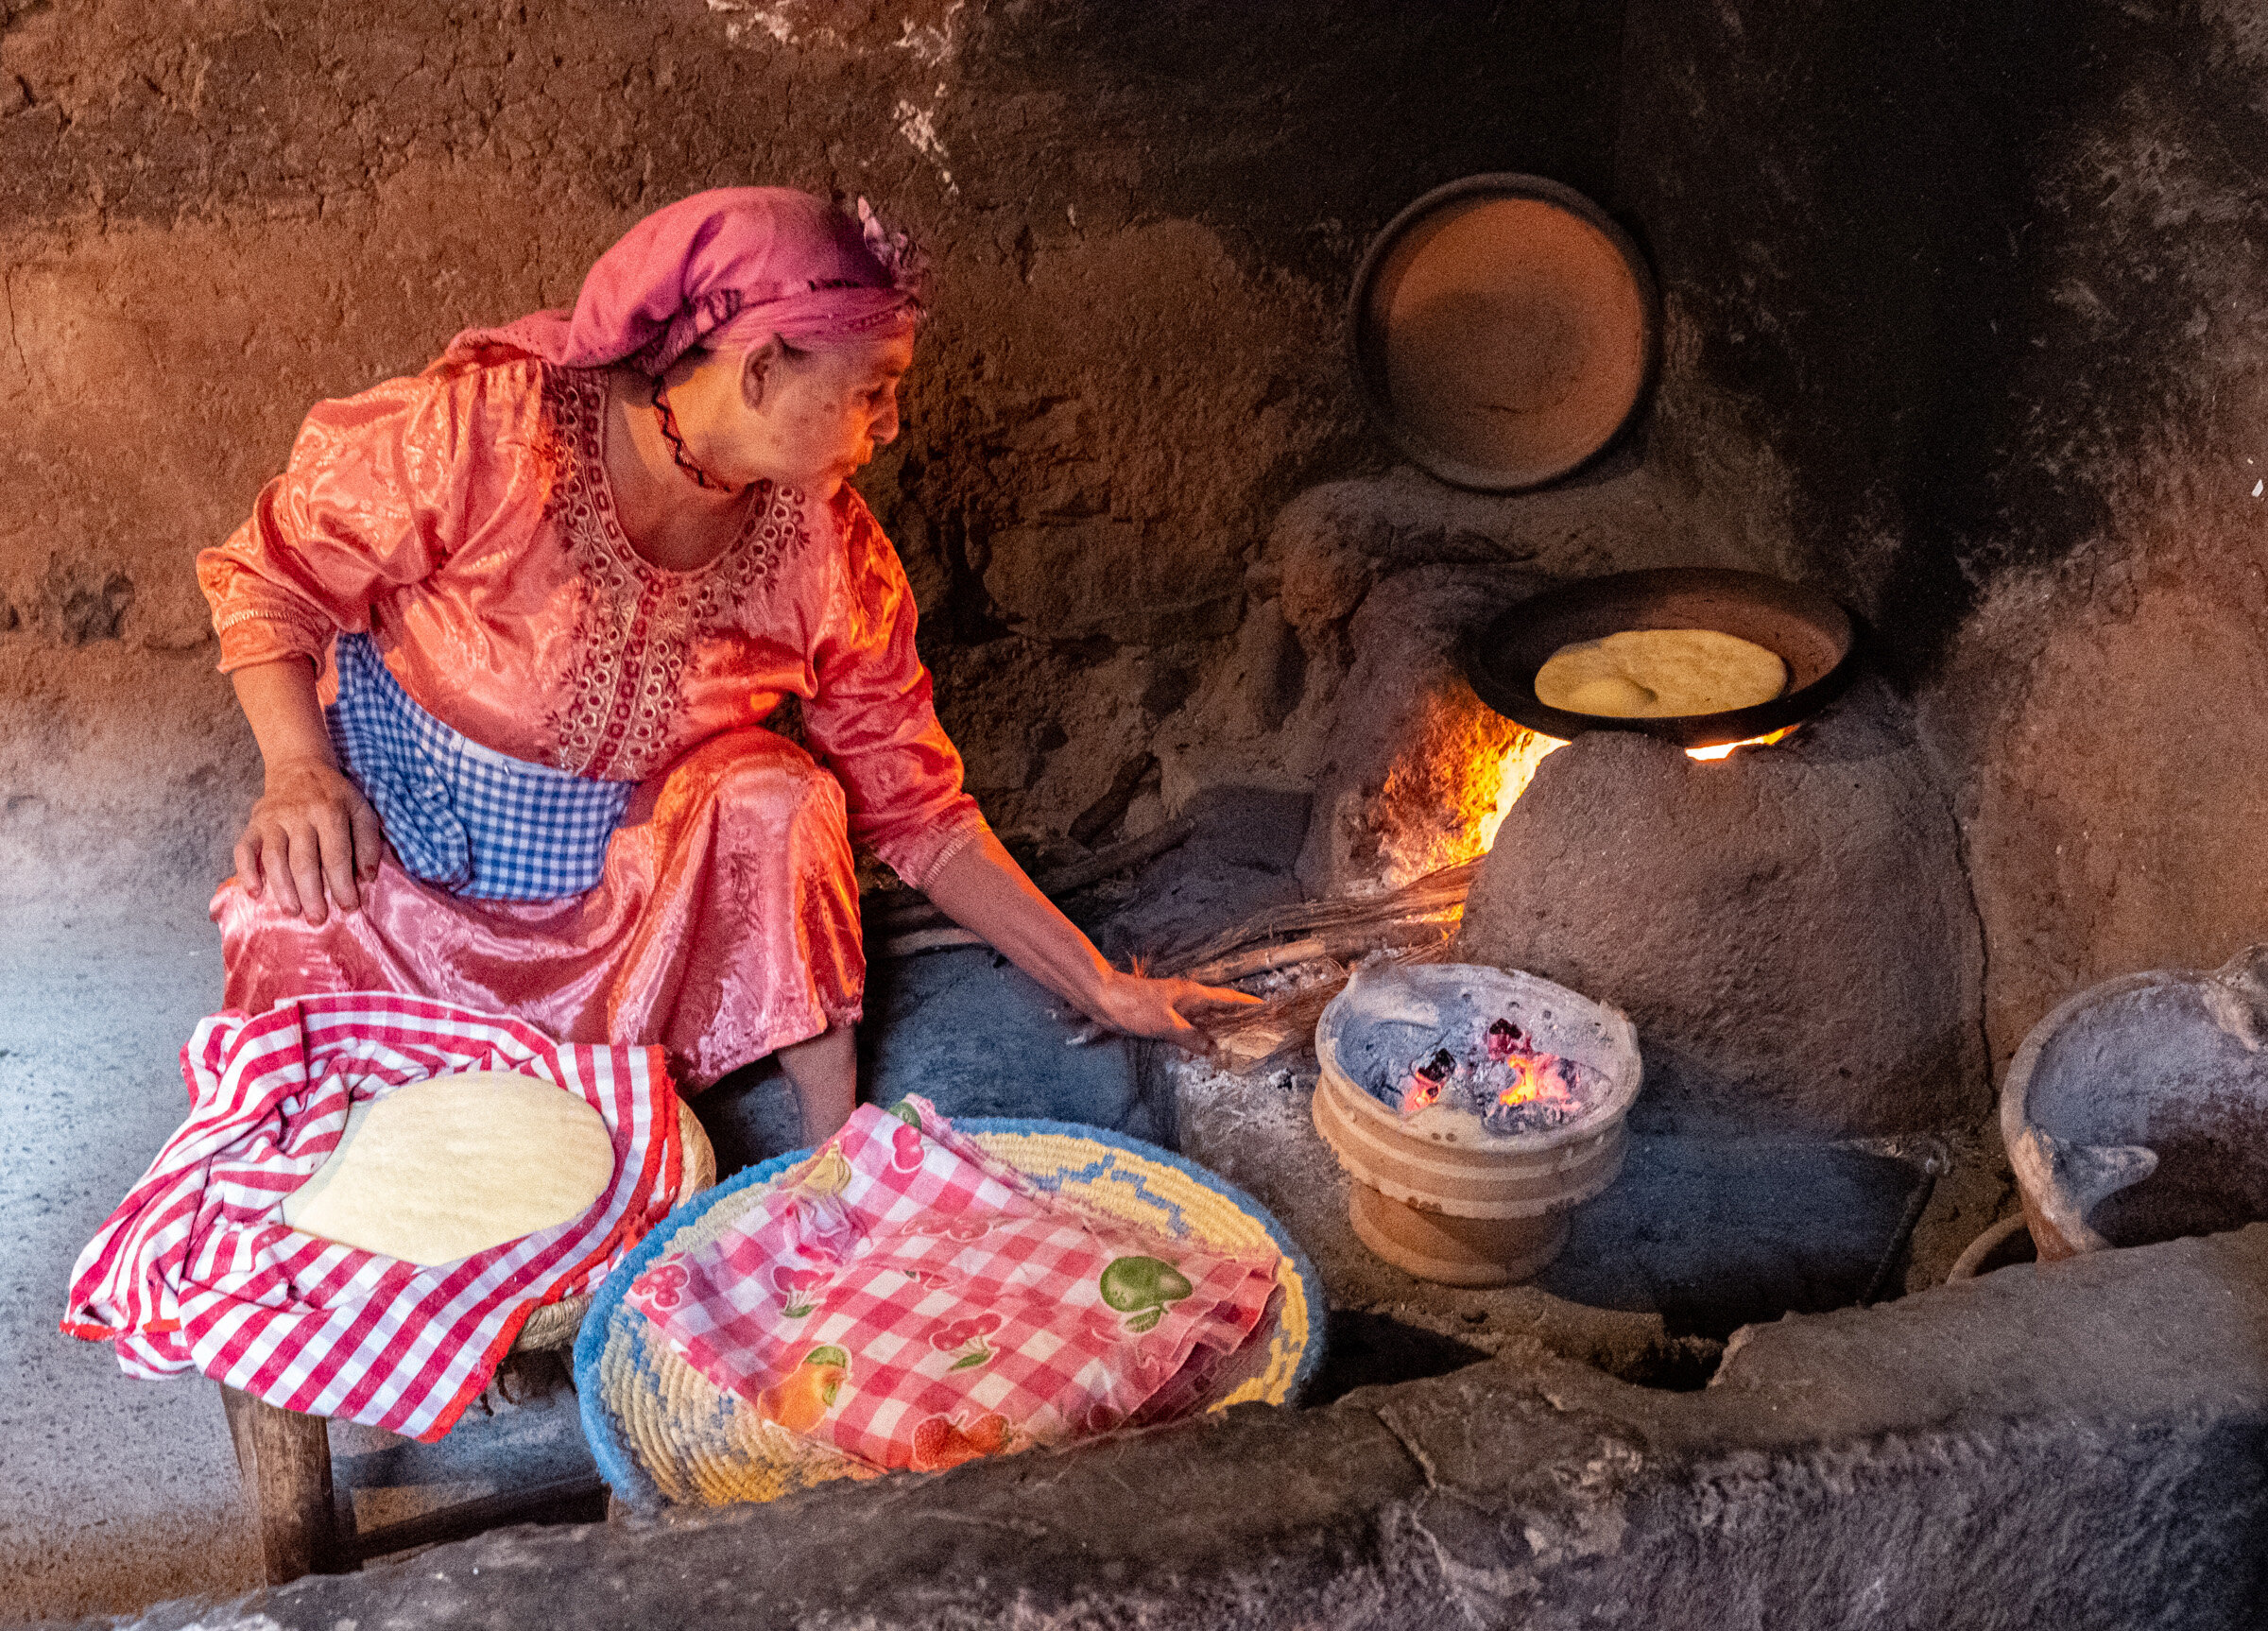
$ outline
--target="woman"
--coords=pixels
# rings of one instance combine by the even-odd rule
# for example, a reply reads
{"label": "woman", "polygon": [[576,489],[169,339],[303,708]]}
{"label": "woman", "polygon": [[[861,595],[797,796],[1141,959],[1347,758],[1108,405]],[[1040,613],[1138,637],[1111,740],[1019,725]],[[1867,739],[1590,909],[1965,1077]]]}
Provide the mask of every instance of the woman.
{"label": "woman", "polygon": [[[730,188],[694,196],[640,222],[591,269],[574,309],[459,335],[424,373],[317,407],[246,524],[198,562],[230,675],[266,762],[266,781],[212,912],[223,934],[229,1006],[253,1012],[307,990],[388,988],[519,1015],[563,1040],[662,1042],[691,1089],[777,1051],[815,1141],[849,1116],[864,970],[850,841],[865,843],[943,910],[1094,1020],[1125,1033],[1196,1044],[1187,1014],[1241,994],[1117,972],[1022,875],[963,791],[960,759],[935,718],[904,572],[848,478],[898,433],[898,395],[920,311],[918,274],[905,241],[798,191]],[[760,725],[787,695],[799,696],[810,754]]]}

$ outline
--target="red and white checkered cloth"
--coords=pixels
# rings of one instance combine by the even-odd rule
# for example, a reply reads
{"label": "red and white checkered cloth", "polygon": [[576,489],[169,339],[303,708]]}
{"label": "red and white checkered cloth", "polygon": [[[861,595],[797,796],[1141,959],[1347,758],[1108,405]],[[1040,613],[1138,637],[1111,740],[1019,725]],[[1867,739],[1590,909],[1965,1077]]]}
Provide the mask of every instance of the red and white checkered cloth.
{"label": "red and white checkered cloth", "polygon": [[1274,1255],[1222,1256],[1092,1212],[1049,1194],[954,1130],[926,1101],[910,1097],[890,1112],[866,1106],[801,1171],[716,1239],[682,1253],[665,1254],[632,1283],[627,1298],[696,1368],[771,1418],[875,1468],[934,1469],[983,1455],[1170,1418],[1194,1407],[1217,1365],[1255,1334],[1276,1285]]}
{"label": "red and white checkered cloth", "polygon": [[[229,1012],[201,1022],[181,1056],[192,1113],[77,1260],[62,1331],[89,1340],[112,1340],[123,1370],[155,1380],[191,1368],[290,1410],[365,1422],[428,1442],[440,1437],[485,1385],[533,1308],[590,1290],[671,1207],[683,1162],[676,1097],[660,1048],[557,1045],[526,1023],[411,997],[350,992],[284,1002],[257,1019]],[[495,1069],[550,1081],[590,1102],[613,1134],[616,1173],[607,1192],[578,1219],[445,1265],[423,1267],[301,1233],[281,1222],[280,1205],[336,1147],[352,1106],[419,1079]]]}

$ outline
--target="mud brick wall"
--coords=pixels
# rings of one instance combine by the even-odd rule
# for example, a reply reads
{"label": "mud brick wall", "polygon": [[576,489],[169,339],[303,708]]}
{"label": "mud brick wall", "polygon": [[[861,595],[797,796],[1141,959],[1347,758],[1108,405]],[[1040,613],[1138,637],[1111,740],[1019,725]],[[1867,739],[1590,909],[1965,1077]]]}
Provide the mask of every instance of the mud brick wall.
{"label": "mud brick wall", "polygon": [[1383,465],[1348,393],[1338,346],[1343,286],[1366,237],[1416,193],[1476,168],[1537,169],[1603,193],[1610,180],[1619,14],[1575,2],[1412,13],[1305,0],[1125,7],[1086,0],[626,0],[334,7],[300,0],[4,0],[0,17],[0,890],[210,889],[256,783],[256,757],[220,680],[190,557],[232,529],[282,460],[307,403],[421,367],[457,328],[571,300],[586,264],[644,211],[707,185],[775,182],[863,195],[922,240],[938,264],[936,314],[909,395],[906,436],[863,481],[916,582],[943,712],[995,820],[1061,833],[1128,776],[1137,825],[1205,784],[1246,779],[1236,747],[1298,705],[1306,676],[1281,619],[1246,581],[1279,508],[1318,475]]}
{"label": "mud brick wall", "polygon": [[2158,965],[2210,967],[2268,933],[2268,314],[2259,248],[2268,211],[2268,127],[2256,90],[2268,58],[2268,20],[2238,4],[1903,4],[1856,9],[1785,0],[1632,0],[1626,9],[1617,204],[1643,232],[1669,295],[1672,362],[1648,458],[1692,469],[1706,491],[1747,490],[1760,532],[1778,528],[1786,563],[1844,595],[1872,621],[1886,666],[1916,695],[1957,811],[1985,942],[1984,1021],[1997,1065],[2059,997],[2111,974]]}

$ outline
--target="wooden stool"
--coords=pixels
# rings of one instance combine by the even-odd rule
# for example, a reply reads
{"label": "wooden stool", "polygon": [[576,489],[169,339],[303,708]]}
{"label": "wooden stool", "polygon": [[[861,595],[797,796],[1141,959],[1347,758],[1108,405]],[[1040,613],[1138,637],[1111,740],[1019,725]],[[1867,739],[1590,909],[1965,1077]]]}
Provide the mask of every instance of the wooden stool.
{"label": "wooden stool", "polygon": [[[542,1484],[469,1502],[357,1535],[351,1515],[342,1525],[335,1495],[328,1418],[276,1407],[246,1392],[223,1385],[222,1399],[267,1585],[282,1585],[307,1574],[351,1572],[366,1558],[466,1537],[507,1524],[604,1517],[606,1485],[595,1474]],[[592,1299],[581,1296],[532,1313],[497,1373],[499,1378],[558,1361],[572,1345]],[[714,1184],[714,1151],[690,1110],[679,1102],[679,1125],[685,1156],[678,1203]]]}

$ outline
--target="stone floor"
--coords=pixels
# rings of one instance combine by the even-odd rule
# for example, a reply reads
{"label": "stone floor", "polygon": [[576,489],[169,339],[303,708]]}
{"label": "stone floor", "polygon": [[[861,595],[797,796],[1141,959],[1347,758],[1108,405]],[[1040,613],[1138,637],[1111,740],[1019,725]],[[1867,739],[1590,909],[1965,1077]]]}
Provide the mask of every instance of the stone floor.
{"label": "stone floor", "polygon": [[237,1515],[237,1477],[215,1386],[195,1376],[164,1386],[125,1378],[106,1347],[74,1341],[56,1331],[74,1258],[181,1119],[187,1106],[175,1057],[194,1021],[217,1006],[220,968],[212,926],[192,909],[111,919],[16,908],[0,914],[0,1205],[21,1232],[0,1279],[0,1429],[9,1475],[0,1481],[0,1618],[35,1619],[132,1609],[172,1594],[238,1590],[257,1580],[257,1557]]}
{"label": "stone floor", "polygon": [[1494,1290],[1457,1290],[1417,1279],[1368,1253],[1347,1222],[1347,1178],[1309,1120],[1313,1065],[1235,1077],[1190,1060],[1172,1064],[1184,1153],[1244,1188],[1278,1215],[1315,1263],[1332,1302],[1332,1355],[1318,1382],[1318,1403],[1354,1386],[1431,1375],[1487,1357],[1552,1353],[1641,1385],[1683,1389],[1707,1383],[1736,1328],[1797,1313],[1818,1313],[1942,1282],[1962,1247],[2013,1202],[1998,1142],[1981,1134],[1841,1142],[1636,1135],[1616,1182],[1578,1212],[1561,1257],[1531,1283]]}

